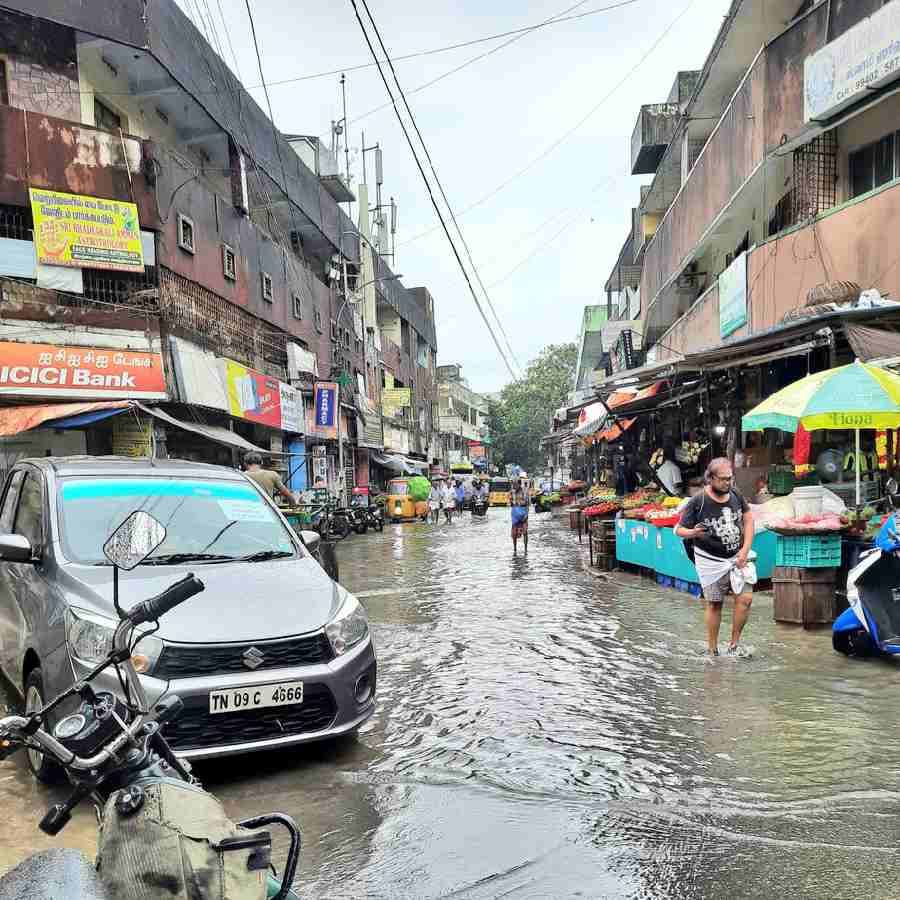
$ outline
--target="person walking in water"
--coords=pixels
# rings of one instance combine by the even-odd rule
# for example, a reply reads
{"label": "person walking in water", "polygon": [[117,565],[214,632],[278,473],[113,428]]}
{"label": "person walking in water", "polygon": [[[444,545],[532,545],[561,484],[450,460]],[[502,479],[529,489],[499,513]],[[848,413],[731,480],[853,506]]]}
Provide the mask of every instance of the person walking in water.
{"label": "person walking in water", "polygon": [[525,555],[528,551],[528,532],[529,494],[524,479],[517,477],[513,482],[509,497],[509,502],[511,509],[511,519],[512,523],[511,534],[514,550],[514,555],[517,554],[517,547],[519,538],[523,538]]}
{"label": "person walking in water", "polygon": [[456,509],[459,516],[462,516],[465,503],[465,489],[461,480],[457,480],[454,492],[454,496]]}
{"label": "person walking in water", "polygon": [[445,515],[445,519],[448,524],[452,521],[452,517],[455,507],[455,495],[453,487],[448,481],[443,485],[442,492],[442,507]]}
{"label": "person walking in water", "polygon": [[442,494],[440,482],[437,480],[433,480],[428,499],[428,505],[432,524],[438,523],[442,500]]}
{"label": "person walking in water", "polygon": [[752,600],[752,585],[755,581],[755,568],[747,569],[754,533],[753,517],[746,500],[733,486],[734,480],[732,466],[727,458],[718,458],[711,461],[706,471],[704,491],[691,499],[684,508],[675,533],[680,538],[692,541],[696,567],[706,604],[705,615],[708,656],[718,656],[718,637],[721,624],[723,603],[727,596],[734,595],[734,608],[731,637],[727,650],[728,655],[740,655],[739,642],[748,618]]}

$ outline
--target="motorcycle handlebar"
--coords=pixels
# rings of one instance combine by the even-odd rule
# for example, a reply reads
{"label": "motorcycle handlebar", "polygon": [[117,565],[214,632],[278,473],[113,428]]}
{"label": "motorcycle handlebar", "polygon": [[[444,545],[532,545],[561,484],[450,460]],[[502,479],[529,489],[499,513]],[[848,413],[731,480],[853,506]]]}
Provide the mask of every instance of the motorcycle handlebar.
{"label": "motorcycle handlebar", "polygon": [[149,622],[156,621],[174,608],[204,590],[206,586],[192,573],[175,583],[158,595],[142,602],[133,607],[126,615],[126,619],[134,626]]}

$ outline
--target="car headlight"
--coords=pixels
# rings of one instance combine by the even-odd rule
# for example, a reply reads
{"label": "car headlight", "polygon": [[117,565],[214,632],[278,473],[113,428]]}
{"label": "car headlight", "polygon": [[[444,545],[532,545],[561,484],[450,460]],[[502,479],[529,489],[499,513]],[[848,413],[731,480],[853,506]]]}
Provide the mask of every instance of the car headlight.
{"label": "car headlight", "polygon": [[[112,649],[112,641],[117,623],[116,620],[88,611],[69,607],[66,613],[66,633],[69,649],[73,656],[82,662],[91,665],[96,665],[105,660]],[[161,653],[164,645],[160,639],[149,636],[141,637],[132,656],[132,662],[139,675],[151,672]],[[133,646],[136,638],[132,638]]]}
{"label": "car headlight", "polygon": [[341,655],[365,639],[369,632],[368,620],[365,610],[356,598],[351,593],[346,593],[343,603],[335,616],[325,627],[325,631],[336,657]]}

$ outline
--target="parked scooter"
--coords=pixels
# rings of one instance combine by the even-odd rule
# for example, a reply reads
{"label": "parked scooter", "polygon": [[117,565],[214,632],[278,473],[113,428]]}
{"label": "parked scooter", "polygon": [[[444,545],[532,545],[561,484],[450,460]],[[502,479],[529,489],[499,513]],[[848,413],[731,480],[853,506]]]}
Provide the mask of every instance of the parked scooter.
{"label": "parked scooter", "polygon": [[[54,837],[67,825],[76,806],[90,798],[97,806],[100,835],[95,869],[77,851],[56,850],[35,854],[0,878],[0,899],[57,900],[61,897],[97,900],[158,900],[177,896],[208,900],[299,900],[290,889],[299,859],[301,835],[291,818],[278,812],[235,823],[229,820],[219,802],[199,785],[186,762],[178,759],[163,736],[166,724],[176,718],[184,705],[176,695],[166,696],[151,709],[131,659],[141,640],[166,613],[205,589],[203,584],[191,573],[158,595],[123,611],[118,600],[119,569],[133,570],[165,540],[166,528],[142,509],[132,513],[108,539],[103,551],[113,565],[113,599],[120,618],[108,656],[83,679],[29,715],[0,717],[0,760],[23,748],[46,754],[65,770],[74,788],[70,797],[50,809],[38,825],[43,832]],[[285,828],[291,840],[282,880],[270,876],[271,832],[259,829],[276,825]],[[93,689],[92,681],[110,666],[117,670],[124,697]],[[52,722],[68,702],[73,711]]]}
{"label": "parked scooter", "polygon": [[875,549],[865,554],[847,576],[847,598],[850,607],[842,613],[833,624],[833,646],[835,650],[852,656],[900,655],[900,529],[897,512],[897,483],[892,479],[888,482],[886,498],[890,515],[875,540]]}

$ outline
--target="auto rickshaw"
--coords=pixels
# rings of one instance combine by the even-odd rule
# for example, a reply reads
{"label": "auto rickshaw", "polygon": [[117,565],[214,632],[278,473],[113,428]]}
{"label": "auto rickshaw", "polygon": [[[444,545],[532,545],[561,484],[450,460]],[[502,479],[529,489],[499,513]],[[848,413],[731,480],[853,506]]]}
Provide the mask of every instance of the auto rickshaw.
{"label": "auto rickshaw", "polygon": [[508,506],[510,497],[511,487],[511,483],[509,479],[505,478],[491,478],[489,485],[489,506]]}
{"label": "auto rickshaw", "polygon": [[405,521],[413,521],[417,519],[426,519],[428,515],[428,500],[415,501],[410,493],[409,478],[397,478],[389,481],[387,487],[387,500],[385,506],[385,513],[387,518],[394,522]]}

